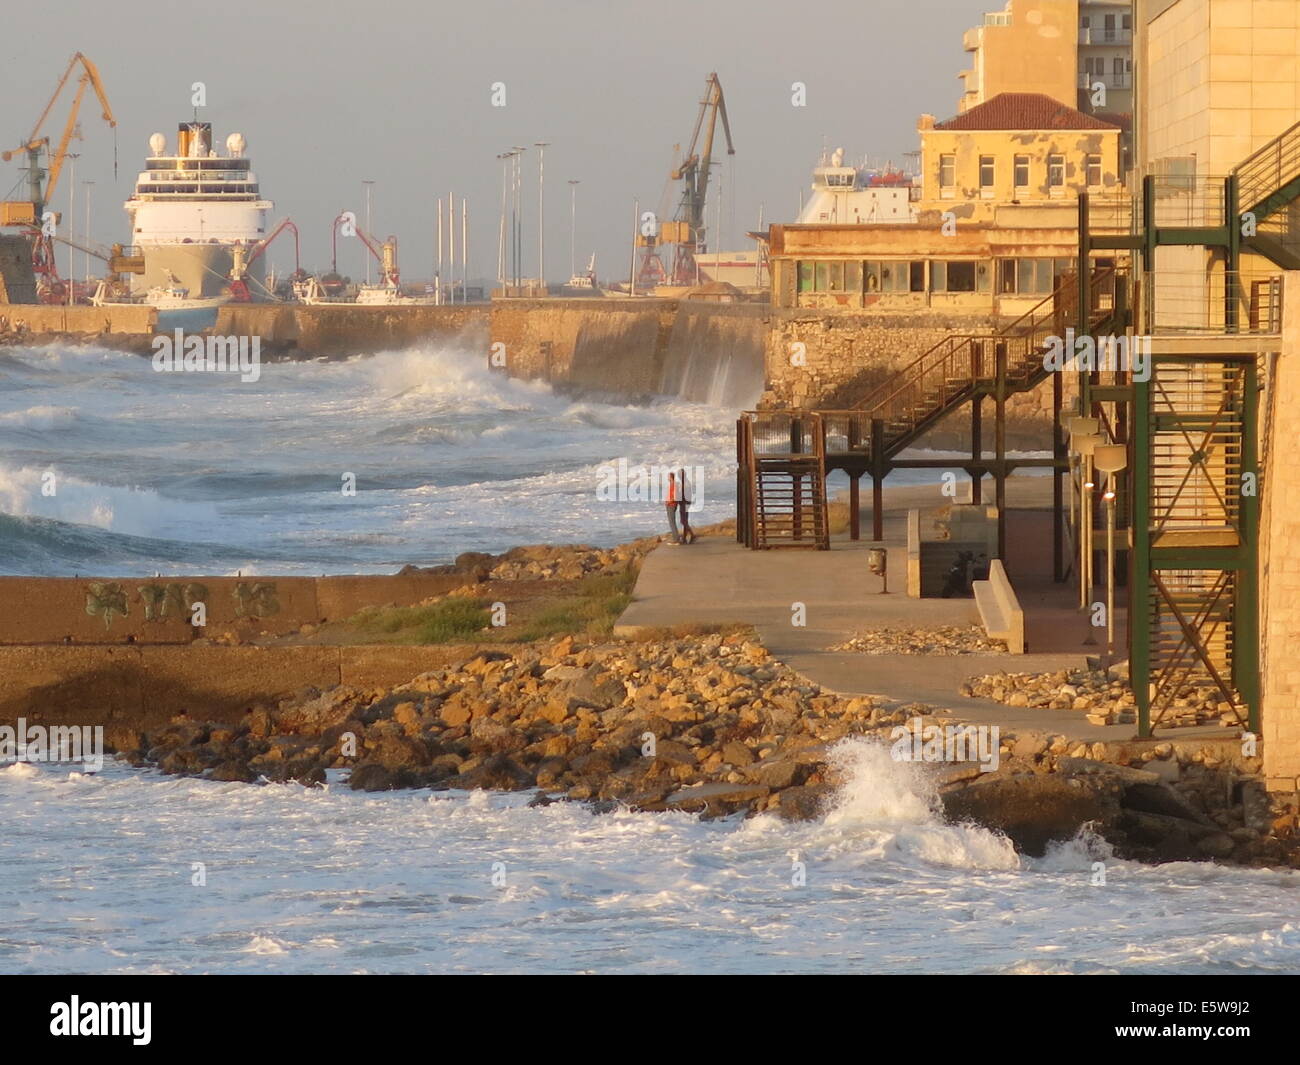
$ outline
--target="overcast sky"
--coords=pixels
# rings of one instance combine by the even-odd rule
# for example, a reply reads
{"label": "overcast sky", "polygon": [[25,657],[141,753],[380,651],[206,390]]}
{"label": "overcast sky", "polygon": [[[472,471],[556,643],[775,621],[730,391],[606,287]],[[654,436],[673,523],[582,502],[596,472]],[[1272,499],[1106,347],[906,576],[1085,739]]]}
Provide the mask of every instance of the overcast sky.
{"label": "overcast sky", "polygon": [[[792,220],[822,145],[843,146],[850,160],[896,161],[917,147],[915,124],[919,113],[955,114],[962,66],[961,33],[999,0],[819,0],[815,3],[727,0],[513,0],[404,0],[222,1],[54,0],[7,4],[0,67],[0,138],[8,148],[23,142],[73,51],[81,50],[99,65],[117,120],[118,178],[113,175],[114,138],[91,99],[83,108],[75,227],[82,229],[82,180],[93,180],[93,238],[104,243],[128,238],[123,203],[143,162],[150,132],[164,131],[171,145],[178,122],[191,118],[191,83],[204,82],[217,145],[232,131],[242,131],[275,219],[290,215],[302,229],[305,266],[328,267],[330,222],[339,209],[363,210],[362,179],[373,179],[374,230],[398,235],[403,277],[428,277],[434,252],[434,200],[451,192],[469,199],[472,275],[495,275],[503,149],[549,140],[546,152],[546,253],[548,278],[561,281],[569,274],[569,179],[578,179],[578,265],[594,250],[601,278],[626,276],[634,198],[653,211],[662,205],[675,143],[687,144],[708,73],[717,70],[725,92],[737,154],[722,166],[724,247],[752,247],[743,233],[756,225],[760,203],[768,221]],[[537,151],[530,146],[525,161],[525,273],[535,276],[537,257]],[[24,195],[24,173],[17,160],[0,166],[0,193]],[[340,267],[357,277],[363,260],[355,244],[340,252]],[[270,256],[281,272],[293,267],[288,240]],[[807,85],[807,107],[791,106],[791,83]],[[68,112],[62,102],[46,126],[56,137]],[[491,106],[492,83],[506,85],[506,107]],[[70,184],[66,170],[55,200],[66,211]]]}

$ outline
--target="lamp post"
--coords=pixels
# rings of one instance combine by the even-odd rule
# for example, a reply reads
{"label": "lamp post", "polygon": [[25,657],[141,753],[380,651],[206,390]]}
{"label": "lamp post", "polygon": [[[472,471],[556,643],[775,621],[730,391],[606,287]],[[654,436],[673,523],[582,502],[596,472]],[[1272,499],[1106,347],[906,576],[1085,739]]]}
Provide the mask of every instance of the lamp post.
{"label": "lamp post", "polygon": [[499,231],[497,279],[503,294],[507,284],[506,269],[507,256],[506,251],[507,191],[510,161],[512,157],[512,152],[504,152],[497,155],[502,164],[501,210]]}
{"label": "lamp post", "polygon": [[519,287],[522,282],[523,263],[522,258],[522,154],[527,150],[527,146],[512,146],[515,157],[514,174],[514,223],[513,227],[514,253],[514,284]]}
{"label": "lamp post", "polygon": [[[1091,522],[1090,491],[1092,487],[1089,462],[1086,456],[1091,454],[1091,449],[1100,439],[1097,435],[1100,421],[1094,417],[1075,416],[1063,417],[1070,440],[1070,447],[1074,457],[1078,460],[1080,473],[1079,506],[1076,524],[1078,536],[1080,591],[1079,608],[1085,611],[1088,607],[1088,597],[1090,586],[1090,554]],[[1086,453],[1081,443],[1088,438],[1093,438]]]}
{"label": "lamp post", "polygon": [[[84,195],[85,220],[83,236],[88,246],[91,242],[91,194],[95,182],[87,179],[83,183]],[[88,249],[84,255],[83,263],[86,283],[89,288],[91,277],[90,254]]]}
{"label": "lamp post", "polygon": [[570,179],[568,183],[571,189],[571,229],[570,242],[571,278],[576,276],[576,261],[575,252],[576,230],[576,191],[580,181],[576,179]]}
{"label": "lamp post", "polygon": [[1115,508],[1116,504],[1115,475],[1126,468],[1127,448],[1122,444],[1106,444],[1095,447],[1093,457],[1095,468],[1107,475],[1106,490],[1103,497],[1106,506],[1107,524],[1107,637],[1105,667],[1107,678],[1114,655],[1115,534]]}
{"label": "lamp post", "polygon": [[539,154],[539,183],[538,192],[539,214],[538,222],[539,232],[539,281],[542,287],[542,295],[547,294],[545,275],[544,242],[544,149],[551,142],[534,142],[534,146],[538,148]]}
{"label": "lamp post", "polygon": [[[366,212],[366,228],[367,238],[372,234],[372,195],[371,190],[375,182],[371,179],[363,179],[362,183],[364,188]],[[365,259],[366,271],[366,283],[371,284],[371,257],[365,243],[361,242]]]}

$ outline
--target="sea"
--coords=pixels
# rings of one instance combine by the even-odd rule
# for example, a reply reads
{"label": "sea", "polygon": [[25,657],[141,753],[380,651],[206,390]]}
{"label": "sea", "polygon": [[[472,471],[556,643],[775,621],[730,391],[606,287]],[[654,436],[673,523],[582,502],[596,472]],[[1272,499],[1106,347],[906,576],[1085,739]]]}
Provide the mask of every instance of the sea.
{"label": "sea", "polygon": [[[352,792],[337,772],[325,787],[238,784],[172,777],[110,761],[98,773],[66,762],[0,765],[0,901],[0,972],[13,973],[856,973],[1300,973],[1300,873],[1189,863],[1148,866],[1116,859],[1102,841],[1082,835],[1032,859],[986,828],[944,823],[925,765],[893,762],[885,748],[858,738],[836,748],[843,784],[820,818],[796,825],[768,816],[706,820],[684,813],[599,812],[581,803],[530,806],[531,794],[442,791]],[[46,347],[0,351],[0,573],[26,575],[392,572],[404,565],[447,563],[460,552],[546,542],[609,544],[660,531],[661,505],[600,490],[618,467],[698,470],[699,525],[733,513],[735,396],[713,404],[667,398],[643,406],[578,398],[490,373],[477,352],[429,346],[334,362],[266,363],[256,383],[214,374],[158,374],[144,357],[95,348]]]}

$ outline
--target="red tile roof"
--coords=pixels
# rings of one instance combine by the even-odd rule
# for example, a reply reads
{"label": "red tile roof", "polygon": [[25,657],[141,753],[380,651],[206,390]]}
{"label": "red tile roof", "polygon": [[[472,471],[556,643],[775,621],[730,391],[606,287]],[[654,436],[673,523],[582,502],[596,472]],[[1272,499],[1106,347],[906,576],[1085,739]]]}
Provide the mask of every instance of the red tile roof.
{"label": "red tile roof", "polygon": [[1008,92],[999,94],[956,117],[935,125],[937,130],[1064,130],[1119,129],[1115,124],[1083,113],[1045,94]]}

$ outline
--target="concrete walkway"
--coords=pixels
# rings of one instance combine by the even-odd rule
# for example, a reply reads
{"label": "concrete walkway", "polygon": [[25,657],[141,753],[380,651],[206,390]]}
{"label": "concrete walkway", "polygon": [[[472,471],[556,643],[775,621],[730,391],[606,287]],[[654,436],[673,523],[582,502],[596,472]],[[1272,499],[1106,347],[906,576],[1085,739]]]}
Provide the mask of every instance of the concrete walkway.
{"label": "concrete walkway", "polygon": [[[956,690],[965,678],[992,672],[1035,672],[1085,668],[1085,654],[1098,650],[1083,645],[1088,623],[1072,608],[1070,587],[1026,578],[1026,625],[1030,646],[1041,650],[1026,655],[980,654],[944,656],[873,655],[825,650],[862,630],[889,627],[922,628],[979,625],[974,599],[909,599],[905,593],[905,512],[921,490],[906,488],[891,494],[884,545],[889,551],[889,593],[881,593],[881,580],[868,571],[867,554],[872,542],[835,538],[829,551],[797,549],[749,551],[730,539],[705,538],[690,546],[660,546],[645,558],[631,604],[620,618],[615,633],[687,624],[740,622],[753,625],[772,654],[815,683],[845,695],[880,695],[897,701],[929,703],[971,722],[997,724],[1011,731],[1042,730],[1089,742],[1130,740],[1136,736],[1136,725],[1095,726],[1088,723],[1082,712],[1008,707],[988,700],[964,698]],[[1008,558],[1015,559],[1014,541],[1041,541],[1042,512],[1010,512]],[[803,604],[805,625],[795,625],[796,604]],[[1050,566],[1050,517],[1048,513],[1048,561]],[[931,497],[921,505],[937,505]]]}

